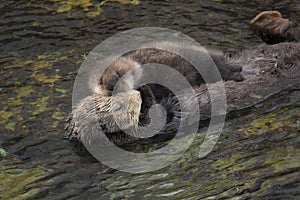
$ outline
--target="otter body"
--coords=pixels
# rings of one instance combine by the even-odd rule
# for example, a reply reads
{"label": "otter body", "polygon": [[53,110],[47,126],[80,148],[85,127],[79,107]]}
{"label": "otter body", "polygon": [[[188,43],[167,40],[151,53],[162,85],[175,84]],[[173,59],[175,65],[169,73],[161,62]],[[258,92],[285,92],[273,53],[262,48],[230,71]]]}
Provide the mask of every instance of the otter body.
{"label": "otter body", "polygon": [[[187,60],[176,53],[192,53],[197,57],[194,59],[212,59],[221,73],[221,77],[225,80],[230,80],[241,81],[242,77],[240,74],[241,68],[229,63],[221,52],[211,51],[208,53],[202,48],[194,46],[188,46],[181,44],[159,43],[153,48],[142,48],[128,53],[118,58],[113,57],[107,58],[110,63],[100,78],[99,71],[101,66],[90,74],[89,86],[95,95],[82,100],[80,104],[72,113],[69,126],[67,128],[68,136],[71,140],[86,141],[93,137],[89,133],[91,129],[96,130],[95,127],[100,128],[97,134],[105,134],[109,137],[111,134],[113,142],[121,143],[120,141],[134,140],[132,136],[120,137],[116,137],[122,130],[136,127],[137,126],[145,126],[150,123],[149,110],[153,104],[158,103],[164,107],[167,113],[166,126],[160,131],[174,129],[174,118],[178,119],[179,107],[177,106],[178,102],[171,91],[159,85],[151,84],[142,86],[136,85],[139,79],[143,79],[147,75],[141,65],[154,63],[168,66],[174,69],[187,79],[192,86],[197,87],[205,82],[199,72]],[[118,81],[122,82],[118,86],[117,93],[113,95],[114,90]],[[123,127],[119,128],[120,123],[115,122],[120,120]],[[209,68],[203,64],[202,68]],[[118,119],[113,119],[115,115]],[[173,78],[171,73],[169,77]],[[134,98],[135,101],[129,100]],[[115,138],[119,138],[117,142]],[[211,69],[204,69],[208,71]]]}
{"label": "otter body", "polygon": [[[114,142],[120,145],[138,139],[123,133],[111,114],[109,109],[103,109],[109,107],[113,107],[116,102],[123,108],[117,111],[115,116],[122,118],[130,125],[127,128],[138,126],[143,126],[149,122],[148,113],[149,109],[153,104],[158,103],[162,104],[165,108],[167,112],[167,125],[158,133],[168,134],[175,133],[180,123],[180,108],[176,99],[172,96],[168,96],[159,100],[154,94],[153,88],[147,86],[143,86],[139,88],[133,93],[129,91],[122,93],[122,92],[111,95],[111,91],[102,85],[103,91],[93,97],[88,97],[82,100],[79,106],[72,112],[67,129],[68,137],[73,141],[80,142],[91,139],[95,136],[89,134],[90,130],[100,125],[104,125],[98,133],[106,136]],[[232,56],[231,62],[243,67],[242,75],[247,79],[241,83],[231,82],[225,83],[227,94],[227,98],[228,104],[231,109],[238,109],[253,105],[253,102],[259,102],[269,94],[278,91],[282,88],[281,84],[294,84],[295,81],[299,83],[300,73],[300,42],[294,43],[282,43],[271,46],[267,45],[261,45],[253,49],[243,51]],[[202,116],[209,116],[209,104],[203,104],[202,100],[206,93],[207,93],[200,83],[200,88],[194,88],[199,96]],[[139,101],[130,101],[130,94],[134,94],[138,96]],[[136,119],[134,123],[129,123],[131,119]],[[134,82],[132,82],[129,87],[134,87]],[[111,101],[116,98],[117,101]]]}
{"label": "otter body", "polygon": [[[73,141],[79,142],[92,140],[100,135],[105,135],[112,141],[118,144],[122,144],[137,139],[122,132],[123,128],[128,129],[134,127],[147,125],[150,121],[148,116],[150,107],[156,103],[161,103],[167,112],[167,119],[165,127],[159,133],[175,133],[180,123],[180,108],[174,94],[166,89],[160,86],[150,84],[142,86],[137,85],[138,80],[146,76],[143,70],[143,65],[153,63],[166,65],[176,70],[186,78],[197,93],[202,116],[209,116],[210,101],[202,101],[207,93],[204,84],[204,79],[192,65],[184,58],[180,56],[180,52],[191,52],[200,59],[207,56],[207,52],[204,52],[202,48],[193,46],[188,46],[181,44],[159,43],[150,48],[145,47],[128,53],[118,58],[114,57],[108,58],[111,62],[100,78],[98,71],[92,73],[90,77],[90,89],[96,94],[92,97],[87,97],[81,101],[80,105],[71,113],[66,130],[69,138]],[[291,43],[287,43],[275,44],[274,46],[262,45],[254,49],[247,50],[236,54],[229,60],[221,52],[215,51],[208,51],[208,54],[215,63],[220,73],[223,80],[234,80],[225,83],[228,105],[235,109],[241,109],[260,101],[270,94],[280,90],[280,83],[289,84],[299,83],[300,73],[300,45],[298,41]],[[115,120],[124,122],[121,129]],[[241,83],[235,83],[243,80],[243,76],[247,79]],[[115,119],[111,113],[112,109],[117,119]],[[204,70],[210,70],[207,66],[203,66]],[[222,79],[214,79],[212,82],[220,81]],[[98,129],[100,124],[100,129],[96,133],[94,130]],[[115,88],[117,92],[113,95]],[[259,31],[264,33],[264,29]],[[172,73],[168,76],[172,78]],[[116,84],[121,80],[121,84]],[[256,20],[252,26],[255,26]]]}

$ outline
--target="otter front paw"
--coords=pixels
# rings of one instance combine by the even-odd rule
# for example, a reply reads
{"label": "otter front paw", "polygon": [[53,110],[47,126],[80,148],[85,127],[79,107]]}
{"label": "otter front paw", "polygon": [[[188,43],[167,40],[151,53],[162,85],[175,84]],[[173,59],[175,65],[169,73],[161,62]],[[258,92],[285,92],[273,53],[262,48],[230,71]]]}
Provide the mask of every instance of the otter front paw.
{"label": "otter front paw", "polygon": [[229,80],[234,80],[232,81],[240,82],[244,80],[244,78],[241,73],[242,71],[242,67],[237,65],[231,65],[231,64],[228,66],[229,70]]}
{"label": "otter front paw", "polygon": [[140,91],[141,97],[142,98],[141,111],[139,122],[140,125],[146,125],[150,123],[149,112],[150,107],[156,103],[155,98],[153,94],[152,89],[147,85],[143,85],[137,90]]}

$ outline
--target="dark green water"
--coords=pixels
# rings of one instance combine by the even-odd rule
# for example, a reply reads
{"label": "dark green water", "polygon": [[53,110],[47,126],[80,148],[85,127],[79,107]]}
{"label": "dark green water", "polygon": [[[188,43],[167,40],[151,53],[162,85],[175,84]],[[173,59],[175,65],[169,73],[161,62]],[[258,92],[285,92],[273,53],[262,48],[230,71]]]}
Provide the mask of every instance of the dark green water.
{"label": "dark green water", "polygon": [[81,157],[75,154],[69,142],[63,138],[64,125],[63,121],[71,110],[72,87],[78,70],[86,55],[100,42],[118,32],[138,27],[151,26],[165,27],[185,33],[206,46],[230,52],[252,47],[262,42],[248,31],[248,22],[262,10],[277,10],[292,21],[300,22],[300,5],[298,1],[195,1],[190,0],[168,1],[136,1],[126,4],[108,2],[100,6],[100,1],[44,0],[15,1],[9,0],[0,3],[0,98],[0,170],[0,199],[7,199],[226,199],[295,199],[299,196],[300,186],[299,118],[300,114],[299,87],[275,97],[256,109],[239,113],[226,121],[226,125],[218,142],[213,151],[206,158],[198,159],[199,146],[203,138],[203,129],[197,136],[191,148],[177,161],[168,167],[154,172],[135,175],[114,170],[94,161],[88,157]]}

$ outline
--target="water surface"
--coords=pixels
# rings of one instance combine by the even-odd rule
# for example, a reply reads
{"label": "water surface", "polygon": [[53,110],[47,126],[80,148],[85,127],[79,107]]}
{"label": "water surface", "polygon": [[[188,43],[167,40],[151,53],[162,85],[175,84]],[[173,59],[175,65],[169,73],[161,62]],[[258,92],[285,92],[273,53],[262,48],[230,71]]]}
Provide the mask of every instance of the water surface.
{"label": "water surface", "polygon": [[300,156],[299,147],[300,112],[299,87],[273,97],[267,102],[249,110],[237,113],[228,118],[220,139],[212,152],[206,157],[199,160],[197,156],[205,129],[198,134],[192,147],[177,161],[168,167],[155,172],[135,175],[113,170],[88,157],[82,157],[75,154],[69,142],[63,138],[64,120],[71,110],[72,87],[78,70],[86,55],[100,42],[118,32],[138,27],[153,26],[169,28],[186,34],[208,47],[215,48],[228,52],[250,48],[262,42],[248,31],[248,23],[259,12],[265,10],[277,10],[292,21],[300,21],[300,4],[296,1],[205,1],[184,0],[174,1],[127,1],[107,2],[93,1],[52,0],[42,1],[34,0],[24,1],[8,0],[1,3],[0,11],[0,94],[1,98],[0,125],[0,198],[5,199],[172,199],[221,199],[226,198],[247,199],[252,197],[258,199],[295,199],[299,192],[299,160]]}

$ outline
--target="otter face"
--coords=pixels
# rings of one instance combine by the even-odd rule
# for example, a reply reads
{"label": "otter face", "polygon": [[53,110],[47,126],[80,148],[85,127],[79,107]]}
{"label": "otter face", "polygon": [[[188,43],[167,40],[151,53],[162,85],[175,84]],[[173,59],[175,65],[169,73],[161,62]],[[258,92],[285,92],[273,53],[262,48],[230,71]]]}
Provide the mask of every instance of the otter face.
{"label": "otter face", "polygon": [[[111,96],[114,90],[116,85],[121,78],[128,72],[132,69],[135,68],[139,68],[140,66],[139,64],[128,58],[120,57],[116,59],[105,69],[105,70],[100,79],[93,80],[89,81],[95,83],[92,83],[93,90],[96,94],[100,94],[106,96]],[[126,82],[121,82],[123,83],[118,85],[123,87],[119,89],[121,93],[122,92],[129,91],[134,89],[134,82],[133,78],[127,79]]]}

